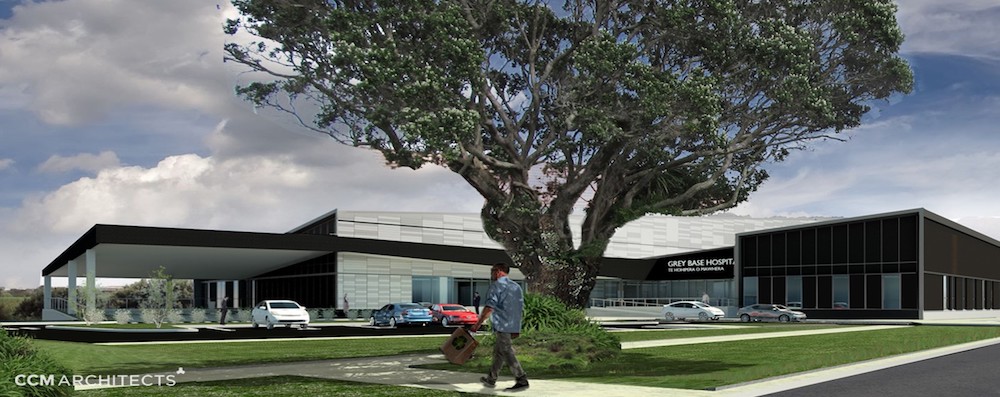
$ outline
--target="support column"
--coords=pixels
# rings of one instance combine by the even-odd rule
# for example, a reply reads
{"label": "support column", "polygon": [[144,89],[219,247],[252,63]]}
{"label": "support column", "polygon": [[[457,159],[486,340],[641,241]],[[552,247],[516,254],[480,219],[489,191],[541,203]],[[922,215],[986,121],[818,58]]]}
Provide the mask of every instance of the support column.
{"label": "support column", "polygon": [[240,302],[239,298],[240,294],[239,289],[239,280],[235,280],[231,281],[233,284],[233,296],[231,300],[232,304],[232,307],[237,308],[241,307],[240,306]]}
{"label": "support column", "polygon": [[96,309],[96,296],[98,292],[96,284],[96,263],[97,259],[96,255],[96,251],[92,249],[88,249],[85,254],[86,262],[85,268],[86,280],[86,291],[88,291],[86,295],[86,309],[91,310]]}
{"label": "support column", "polygon": [[68,291],[67,300],[67,314],[76,315],[76,293],[77,263],[75,259],[69,261],[67,265],[67,287]]}
{"label": "support column", "polygon": [[216,284],[217,288],[216,289],[216,306],[217,308],[221,307],[221,303],[223,299],[226,295],[226,281],[217,281]]}
{"label": "support column", "polygon": [[44,276],[43,293],[43,309],[52,309],[51,304],[52,293],[51,280],[51,276]]}
{"label": "support column", "polygon": [[258,303],[256,296],[257,296],[256,292],[257,284],[255,279],[250,281],[251,297],[251,303],[249,304],[255,305],[257,301]]}

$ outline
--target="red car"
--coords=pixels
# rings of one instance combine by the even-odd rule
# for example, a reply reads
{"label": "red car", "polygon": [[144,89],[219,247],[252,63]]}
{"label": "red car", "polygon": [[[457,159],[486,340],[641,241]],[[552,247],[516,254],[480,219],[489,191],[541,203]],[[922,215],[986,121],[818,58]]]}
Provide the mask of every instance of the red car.
{"label": "red car", "polygon": [[478,320],[478,315],[474,312],[461,305],[455,304],[435,304],[431,306],[433,321],[445,326],[452,325],[474,325]]}

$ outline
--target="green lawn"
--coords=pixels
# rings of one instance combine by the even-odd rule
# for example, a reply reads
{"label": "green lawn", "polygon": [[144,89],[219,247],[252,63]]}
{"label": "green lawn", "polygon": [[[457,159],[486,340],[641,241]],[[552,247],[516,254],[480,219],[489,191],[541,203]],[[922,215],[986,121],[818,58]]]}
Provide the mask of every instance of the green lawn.
{"label": "green lawn", "polygon": [[[855,362],[973,341],[1000,337],[1000,327],[917,326],[893,329],[806,336],[623,350],[617,358],[596,364],[588,369],[569,372],[533,366],[531,357],[521,357],[522,365],[533,378],[562,378],[585,382],[693,389],[706,389]],[[443,364],[428,367],[457,371],[484,372],[489,366],[488,357],[479,357],[462,366]]]}
{"label": "green lawn", "polygon": [[[1000,337],[1000,327],[917,326],[902,328],[844,333],[625,350],[616,358],[573,373],[541,367],[528,356],[519,357],[532,378],[545,379],[565,378],[576,381],[678,388],[705,389],[870,359],[978,340]],[[436,352],[445,336],[427,337],[329,340],[301,340],[262,342],[163,344],[147,345],[105,346],[80,343],[37,340],[36,345],[48,352],[76,373],[107,373],[120,374],[168,371],[178,367],[193,368],[402,354]],[[643,340],[812,329],[832,327],[809,324],[777,324],[757,327],[705,330],[623,332],[617,334],[624,342]],[[444,364],[429,366],[433,368],[479,373],[485,372],[490,352],[480,351],[477,358],[463,366]],[[190,393],[202,395],[201,389]],[[245,381],[235,381],[231,384],[241,384]],[[340,387],[326,385],[316,387]]]}
{"label": "green lawn", "polygon": [[773,323],[762,323],[751,325],[736,323],[723,325],[726,329],[719,328],[703,329],[646,330],[614,332],[622,342],[632,342],[654,340],[718,336],[778,332],[814,330],[833,328],[848,328],[856,326],[849,326],[829,324],[795,324]]}
{"label": "green lawn", "polygon": [[182,397],[196,396],[203,397],[226,397],[233,396],[256,397],[277,397],[286,396],[290,397],[309,396],[399,397],[426,397],[472,395],[463,393],[409,387],[359,383],[288,376],[248,379],[234,381],[217,381],[179,384],[171,387],[130,387],[80,391],[78,395],[86,397],[142,397],[151,395],[167,397],[173,396]]}
{"label": "green lawn", "polygon": [[97,373],[130,374],[172,370],[178,367],[212,367],[274,362],[288,362],[429,352],[436,352],[447,335],[430,337],[323,340],[289,340],[260,342],[153,344],[117,346],[97,345],[84,343],[41,340],[34,340],[35,345],[46,351],[76,373]]}

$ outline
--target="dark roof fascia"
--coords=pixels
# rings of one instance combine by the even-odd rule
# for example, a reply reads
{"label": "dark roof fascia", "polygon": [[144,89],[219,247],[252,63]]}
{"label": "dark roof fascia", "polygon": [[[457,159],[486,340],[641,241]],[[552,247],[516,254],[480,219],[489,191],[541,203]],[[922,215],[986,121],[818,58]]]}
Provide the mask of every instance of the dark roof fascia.
{"label": "dark roof fascia", "polygon": [[49,275],[84,253],[100,244],[113,244],[229,248],[300,250],[333,251],[335,246],[328,236],[301,234],[288,234],[188,229],[96,224],[42,270],[42,276]]}
{"label": "dark roof fascia", "polygon": [[97,230],[101,225],[95,225],[87,231],[58,256],[47,266],[43,269],[42,276],[47,276],[68,263],[71,260],[76,258],[97,245]]}
{"label": "dark roof fascia", "polygon": [[599,276],[619,278],[629,280],[645,280],[651,270],[656,262],[657,258],[628,258],[606,257],[603,258],[601,267],[598,273]]}
{"label": "dark roof fascia", "polygon": [[820,227],[868,220],[889,217],[911,214],[919,216],[927,211],[921,207],[915,209],[903,210],[869,215],[847,218],[841,218],[811,223],[807,223],[795,225],[736,233],[737,241],[739,237],[760,234],[801,229],[805,228]]}
{"label": "dark roof fascia", "polygon": [[927,210],[921,208],[921,214],[924,218],[929,219],[945,226],[966,234],[972,237],[983,241],[1000,248],[1000,241],[953,221],[942,216]]}
{"label": "dark roof fascia", "polygon": [[337,251],[342,252],[356,253],[443,261],[474,264],[491,265],[495,263],[503,263],[512,264],[511,260],[505,251],[501,249],[457,246],[399,241],[333,236],[329,236],[336,240]]}

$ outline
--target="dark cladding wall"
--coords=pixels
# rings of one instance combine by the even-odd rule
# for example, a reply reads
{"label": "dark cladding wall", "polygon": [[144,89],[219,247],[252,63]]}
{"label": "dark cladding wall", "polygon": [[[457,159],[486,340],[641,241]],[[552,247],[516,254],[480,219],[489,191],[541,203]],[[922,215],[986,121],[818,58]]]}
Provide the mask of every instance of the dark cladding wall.
{"label": "dark cladding wall", "polygon": [[983,240],[929,219],[925,223],[925,296],[925,310],[935,310],[950,309],[958,310],[969,309],[993,309],[1000,308],[1000,248]]}
{"label": "dark cladding wall", "polygon": [[745,236],[739,238],[741,304],[801,302],[804,312],[825,317],[841,317],[916,318],[919,298],[918,255],[918,214],[914,213]]}
{"label": "dark cladding wall", "polygon": [[255,278],[257,300],[274,299],[290,299],[310,308],[319,308],[336,307],[338,302],[336,290],[336,262],[337,254],[333,253],[279,269]]}

